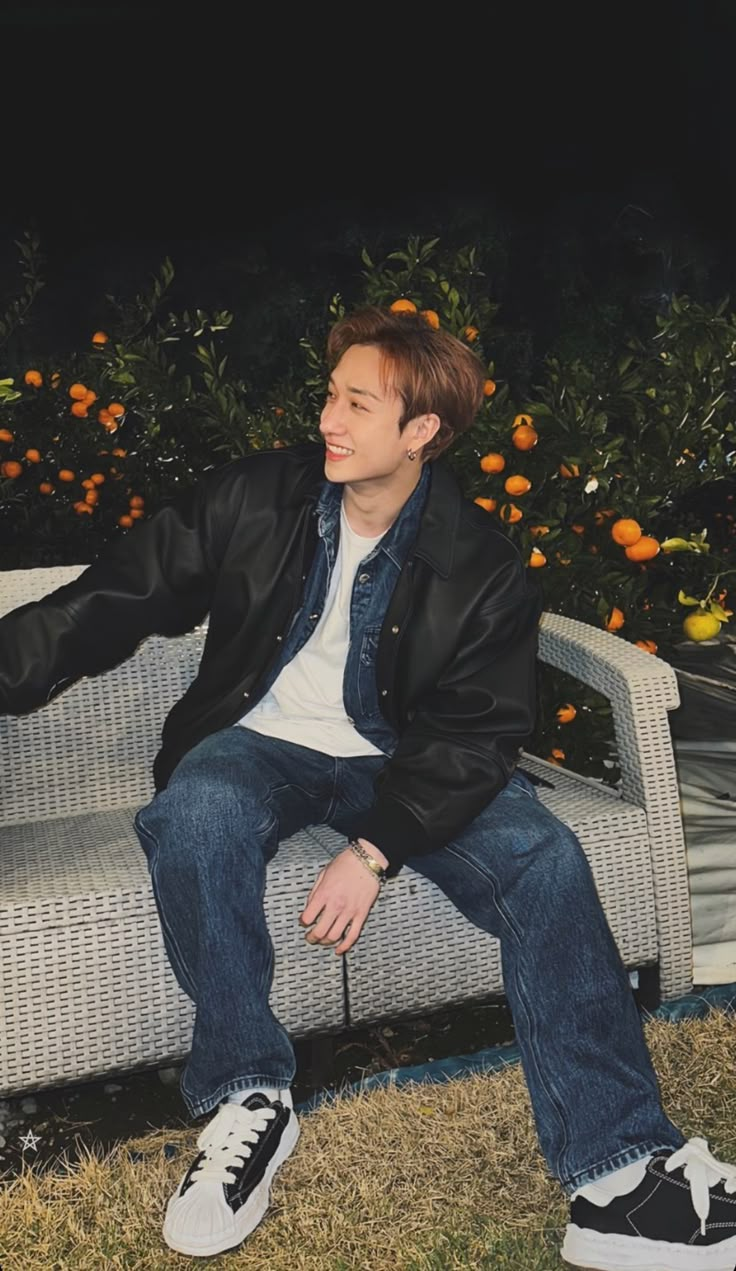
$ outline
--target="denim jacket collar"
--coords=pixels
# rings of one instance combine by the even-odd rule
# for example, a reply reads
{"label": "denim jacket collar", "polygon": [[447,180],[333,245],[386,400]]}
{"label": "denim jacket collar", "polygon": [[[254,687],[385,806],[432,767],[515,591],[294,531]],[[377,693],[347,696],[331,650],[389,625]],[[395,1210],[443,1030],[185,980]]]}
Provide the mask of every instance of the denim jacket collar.
{"label": "denim jacket collar", "polygon": [[[372,559],[376,553],[381,552],[400,570],[418,533],[424,509],[432,482],[431,465],[425,464],[416,487],[402,508],[397,518],[378,544],[366,559]],[[344,485],[325,480],[317,502],[318,532],[321,537],[334,539],[337,533]]]}

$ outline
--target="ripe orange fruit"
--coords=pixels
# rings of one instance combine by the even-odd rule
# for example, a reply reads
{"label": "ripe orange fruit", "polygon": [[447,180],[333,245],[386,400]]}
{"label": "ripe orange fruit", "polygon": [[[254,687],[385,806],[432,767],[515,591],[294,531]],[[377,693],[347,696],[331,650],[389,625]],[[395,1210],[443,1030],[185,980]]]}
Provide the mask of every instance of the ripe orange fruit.
{"label": "ripe orange fruit", "polygon": [[477,338],[479,334],[479,330],[475,327],[470,325],[465,327],[464,332],[465,336],[469,343],[473,343]]}
{"label": "ripe orange fruit", "polygon": [[515,429],[520,426],[526,426],[530,427],[533,426],[533,418],[530,414],[520,413],[515,416],[512,424],[512,428]]}
{"label": "ripe orange fruit", "polygon": [[87,387],[83,384],[79,382],[74,382],[69,389],[69,396],[76,401],[83,401],[88,391]]}
{"label": "ripe orange fruit", "polygon": [[73,482],[76,478],[76,474],[71,470],[67,469],[63,469],[58,472],[58,479],[65,482]]}
{"label": "ripe orange fruit", "polygon": [[136,519],[140,519],[144,517],[146,512],[141,508],[131,508],[129,514],[131,518]]}
{"label": "ripe orange fruit", "polygon": [[12,460],[7,460],[0,467],[0,471],[5,478],[15,479],[21,475],[23,471],[22,465],[18,461]]}
{"label": "ripe orange fruit", "polygon": [[642,536],[633,543],[625,547],[625,554],[627,558],[633,561],[646,561],[655,557],[660,552],[660,545],[657,539],[653,537],[645,535],[640,535]]}
{"label": "ripe orange fruit", "polygon": [[629,546],[637,542],[642,536],[642,531],[640,526],[637,521],[631,518],[620,518],[613,523],[611,530],[611,536],[616,543],[622,546]]}
{"label": "ripe orange fruit", "polygon": [[650,654],[656,654],[658,647],[655,641],[648,639],[642,639],[635,641],[636,648],[637,647]]}
{"label": "ripe orange fruit", "polygon": [[88,505],[94,507],[99,502],[99,492],[94,488],[87,490],[83,501]]}
{"label": "ripe orange fruit", "polygon": [[548,560],[539,548],[533,546],[528,564],[532,568],[539,568],[545,566]]}
{"label": "ripe orange fruit", "polygon": [[274,412],[277,417],[283,416],[285,412],[283,407],[278,406],[274,407]]}
{"label": "ripe orange fruit", "polygon": [[39,485],[39,489],[40,493],[44,495],[48,495],[52,493],[54,488],[50,483],[46,482],[41,482]]}
{"label": "ripe orange fruit", "polygon": [[606,519],[616,515],[615,509],[609,508],[605,509],[600,509],[595,512],[594,517],[595,523],[599,526],[603,524]]}
{"label": "ripe orange fruit", "polygon": [[105,478],[104,474],[100,473],[93,473],[90,477],[91,482],[96,486],[103,484],[105,482]]}
{"label": "ripe orange fruit", "polygon": [[121,515],[118,519],[118,525],[125,528],[130,528],[134,523],[133,518],[128,515]]}
{"label": "ripe orange fruit", "polygon": [[484,385],[483,391],[485,397],[491,397],[496,391],[496,383],[490,378],[485,380]]}
{"label": "ripe orange fruit", "polygon": [[83,515],[87,514],[91,515],[93,511],[92,507],[88,506],[84,501],[78,501],[73,504],[74,511],[79,515]]}
{"label": "ripe orange fruit", "polygon": [[145,502],[143,497],[138,495],[134,495],[130,497],[129,503],[131,508],[143,508]]}
{"label": "ripe orange fruit", "polygon": [[559,747],[556,747],[552,749],[550,757],[552,761],[560,763],[559,762],[565,758],[565,754],[564,750]]}
{"label": "ripe orange fruit", "polygon": [[120,448],[114,448],[112,451],[112,455],[118,457],[126,457],[127,453],[127,450]]}
{"label": "ripe orange fruit", "polygon": [[73,415],[78,418],[87,418],[88,414],[88,408],[86,403],[81,400],[75,400],[70,408]]}
{"label": "ripe orange fruit", "polygon": [[580,470],[577,464],[573,464],[567,465],[563,463],[559,465],[559,471],[561,476],[566,479],[576,478],[580,476]]}
{"label": "ripe orange fruit", "polygon": [[116,402],[112,402],[107,405],[107,410],[111,416],[116,419],[120,418],[125,414],[126,408],[120,403]]}
{"label": "ripe orange fruit", "polygon": [[610,612],[604,624],[607,630],[613,632],[621,629],[625,622],[624,614],[620,608],[614,606]]}
{"label": "ripe orange fruit", "polygon": [[9,443],[14,440],[14,434],[10,430],[6,429],[0,429],[0,441]]}
{"label": "ripe orange fruit", "polygon": [[572,523],[570,528],[574,532],[579,535],[583,535],[585,531],[584,525],[577,523]]}
{"label": "ripe orange fruit", "polygon": [[503,456],[496,452],[489,452],[480,459],[480,466],[483,472],[488,473],[499,473],[504,469],[506,462]]}
{"label": "ripe orange fruit", "polygon": [[91,478],[86,478],[81,483],[82,487],[87,490],[91,490],[95,488]]}
{"label": "ripe orange fruit", "polygon": [[107,425],[114,422],[114,418],[106,408],[103,408],[98,411],[98,421],[100,424]]}
{"label": "ripe orange fruit", "polygon": [[497,502],[494,498],[477,497],[473,501],[487,511],[492,512],[496,510]]}
{"label": "ripe orange fruit", "polygon": [[84,404],[88,406],[93,404],[97,399],[97,394],[92,390],[88,389],[83,400]]}
{"label": "ripe orange fruit", "polygon": [[440,318],[436,311],[430,309],[420,310],[420,315],[425,319],[429,326],[435,329],[439,329],[440,325]]}
{"label": "ripe orange fruit", "polygon": [[529,529],[530,534],[534,537],[546,535],[550,530],[549,526],[542,524],[541,525],[531,526]]}
{"label": "ripe orange fruit", "polygon": [[566,703],[557,710],[556,717],[560,724],[566,724],[573,721],[577,714],[577,711],[574,705],[570,703]]}
{"label": "ripe orange fruit", "polygon": [[508,494],[515,496],[519,496],[528,492],[531,488],[531,483],[527,478],[519,474],[508,476],[504,484],[504,488]]}
{"label": "ripe orange fruit", "polygon": [[522,424],[514,428],[511,439],[513,444],[518,450],[525,451],[531,450],[538,443],[538,432],[531,426],[526,424]]}
{"label": "ripe orange fruit", "polygon": [[107,343],[109,338],[107,334],[104,331],[100,330],[94,333],[92,337],[92,343],[98,346],[101,346]]}
{"label": "ripe orange fruit", "polygon": [[24,373],[24,382],[28,385],[37,388],[41,387],[43,383],[43,378],[40,372],[34,369],[30,369]]}
{"label": "ripe orange fruit", "polygon": [[406,312],[417,313],[417,306],[410,300],[406,298],[399,298],[390,305],[390,311],[397,313]]}
{"label": "ripe orange fruit", "polygon": [[31,448],[25,452],[25,457],[29,462],[36,463],[41,462],[41,454],[37,449]]}
{"label": "ripe orange fruit", "polygon": [[502,520],[508,523],[514,523],[522,519],[523,513],[515,504],[511,503],[503,504],[500,510],[500,515]]}

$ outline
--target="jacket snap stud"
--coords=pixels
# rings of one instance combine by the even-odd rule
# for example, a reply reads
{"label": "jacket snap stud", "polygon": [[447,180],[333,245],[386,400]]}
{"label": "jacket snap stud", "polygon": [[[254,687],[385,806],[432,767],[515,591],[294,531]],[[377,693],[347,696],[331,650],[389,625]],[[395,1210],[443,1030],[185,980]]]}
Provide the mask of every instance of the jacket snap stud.
{"label": "jacket snap stud", "polygon": [[388,690],[387,689],[383,689],[382,691],[381,689],[381,696],[383,697],[387,696],[388,692]]}
{"label": "jacket snap stud", "polygon": [[319,618],[319,614],[317,613],[313,613],[309,615],[309,620],[311,621],[315,621]]}
{"label": "jacket snap stud", "polygon": [[399,633],[399,626],[397,625],[393,625],[391,631],[392,629],[392,634],[396,635],[397,634]]}
{"label": "jacket snap stud", "polygon": [[249,699],[249,693],[250,692],[247,691],[243,692],[243,697],[247,699],[248,697]]}
{"label": "jacket snap stud", "polygon": [[358,581],[361,583],[364,583],[370,580],[370,575],[367,573],[362,573],[359,577]]}
{"label": "jacket snap stud", "polygon": [[281,635],[277,635],[276,637],[276,641],[279,642],[281,642],[283,638]]}

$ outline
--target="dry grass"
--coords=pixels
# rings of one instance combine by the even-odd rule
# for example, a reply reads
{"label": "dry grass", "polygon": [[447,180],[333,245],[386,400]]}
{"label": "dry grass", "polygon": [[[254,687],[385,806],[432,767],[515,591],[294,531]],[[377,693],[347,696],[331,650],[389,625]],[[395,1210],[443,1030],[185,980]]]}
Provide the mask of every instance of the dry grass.
{"label": "dry grass", "polygon": [[[446,1084],[384,1088],[339,1098],[300,1118],[301,1137],[296,1151],[277,1175],[272,1190],[272,1207],[260,1227],[238,1251],[220,1256],[218,1265],[252,1271],[502,1271],[557,1271],[564,1266],[556,1253],[566,1219],[566,1200],[539,1153],[527,1092],[519,1065],[491,1073],[470,1075]],[[186,1166],[202,1121],[184,1131],[154,1133],[50,1174],[27,1167],[19,1178],[0,1180],[0,1265],[3,1271],[146,1271],[190,1265],[192,1261],[168,1251],[159,1234],[165,1203]],[[732,1014],[715,1009],[704,1019],[648,1020],[645,1029],[668,1113],[686,1135],[703,1134],[720,1159],[736,1161],[736,1020]],[[163,1156],[164,1141],[181,1145],[180,1154],[171,1161]],[[141,1151],[143,1160],[130,1161],[127,1149]]]}

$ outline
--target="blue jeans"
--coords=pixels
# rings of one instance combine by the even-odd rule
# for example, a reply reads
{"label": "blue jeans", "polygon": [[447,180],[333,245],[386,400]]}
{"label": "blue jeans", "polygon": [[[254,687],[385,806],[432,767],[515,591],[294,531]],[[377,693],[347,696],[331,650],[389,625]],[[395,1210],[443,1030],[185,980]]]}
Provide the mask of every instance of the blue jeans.
{"label": "blue jeans", "polygon": [[[679,1148],[685,1138],[666,1116],[630,983],[599,901],[587,860],[574,834],[538,801],[533,785],[518,771],[504,790],[455,841],[425,856],[408,858],[408,866],[435,882],[470,922],[500,939],[505,986],[541,1149],[551,1173],[567,1192],[659,1149]],[[231,1093],[248,1085],[290,1086],[297,1063],[291,1041],[269,1007],[274,955],[263,907],[267,862],[274,857],[280,840],[311,824],[325,823],[347,834],[356,811],[373,802],[373,778],[385,760],[381,755],[342,759],[232,726],[210,735],[183,757],[166,788],[136,814],[135,826],[148,861],[168,956],[181,988],[197,1005],[191,1050],[180,1084],[190,1114],[206,1114]],[[295,923],[302,906],[295,900]]]}

